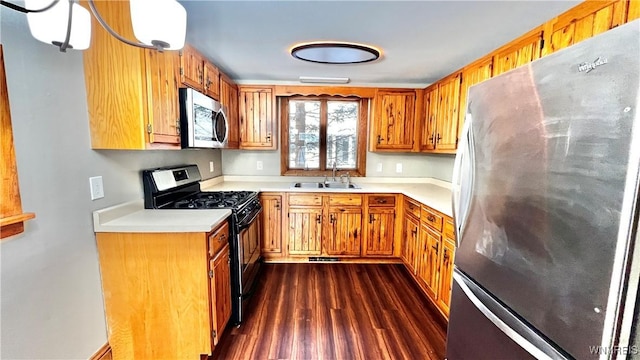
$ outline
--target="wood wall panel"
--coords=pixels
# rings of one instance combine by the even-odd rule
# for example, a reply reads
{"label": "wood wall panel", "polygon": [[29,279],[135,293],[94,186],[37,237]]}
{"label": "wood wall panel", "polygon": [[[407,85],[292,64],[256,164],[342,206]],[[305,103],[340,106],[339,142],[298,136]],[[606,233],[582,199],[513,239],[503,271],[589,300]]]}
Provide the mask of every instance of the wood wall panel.
{"label": "wood wall panel", "polygon": [[22,209],[15,152],[13,139],[10,108],[9,103],[2,43],[0,45],[0,151],[0,155],[2,159],[2,165],[0,171],[2,197],[0,200],[0,239],[15,235],[24,232],[24,221],[35,217],[34,213],[22,213]]}

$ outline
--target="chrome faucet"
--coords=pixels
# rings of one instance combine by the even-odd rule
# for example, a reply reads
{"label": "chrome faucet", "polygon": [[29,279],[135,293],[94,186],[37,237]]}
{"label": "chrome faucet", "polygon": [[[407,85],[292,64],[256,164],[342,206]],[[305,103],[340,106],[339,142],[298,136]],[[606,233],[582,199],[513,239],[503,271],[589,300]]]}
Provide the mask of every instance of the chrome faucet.
{"label": "chrome faucet", "polygon": [[333,182],[336,182],[337,163],[336,163],[335,159],[333,163],[333,167],[332,174]]}

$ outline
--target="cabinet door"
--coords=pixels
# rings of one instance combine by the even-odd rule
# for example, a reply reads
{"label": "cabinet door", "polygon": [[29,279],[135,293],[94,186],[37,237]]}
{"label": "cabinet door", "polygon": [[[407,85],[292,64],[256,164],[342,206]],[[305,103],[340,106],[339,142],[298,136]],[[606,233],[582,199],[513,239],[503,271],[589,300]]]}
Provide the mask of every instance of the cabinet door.
{"label": "cabinet door", "polygon": [[627,22],[633,21],[634,20],[640,18],[640,0],[630,0],[628,4],[628,11]]}
{"label": "cabinet door", "polygon": [[375,98],[374,129],[373,133],[374,135],[374,149],[395,150],[400,150],[405,151],[413,149],[414,143],[415,109],[416,93],[413,89],[405,91],[378,91]]}
{"label": "cabinet door", "polygon": [[276,128],[277,122],[273,114],[274,98],[273,87],[239,87],[240,148],[244,149],[269,150],[276,149]]}
{"label": "cabinet door", "polygon": [[200,53],[193,47],[187,44],[180,52],[180,67],[181,81],[183,85],[191,87],[195,89],[202,90],[204,81],[204,59]]}
{"label": "cabinet door", "polygon": [[219,72],[218,68],[209,62],[204,60],[204,78],[203,85],[205,94],[217,100],[220,100],[220,85]]}
{"label": "cabinet door", "polygon": [[495,76],[518,67],[539,58],[541,53],[542,31],[538,30],[530,33],[500,49],[494,54],[493,61],[493,76]]}
{"label": "cabinet door", "polygon": [[436,84],[426,89],[425,92],[425,122],[422,127],[420,141],[420,150],[434,150],[436,147],[436,127],[439,101],[438,90],[438,85]]}
{"label": "cabinet door", "polygon": [[415,275],[416,273],[415,265],[416,261],[416,250],[418,241],[419,221],[409,214],[405,213],[404,217],[403,238],[403,245],[402,258],[404,262],[408,267],[411,272]]}
{"label": "cabinet door", "polygon": [[433,284],[435,279],[437,281],[437,268],[434,264],[437,266],[438,257],[433,258],[433,236],[429,231],[428,225],[424,224],[420,224],[420,232],[418,236],[418,244],[416,248],[416,274],[420,283],[421,283],[429,297],[435,301],[437,298],[437,290]]}
{"label": "cabinet door", "polygon": [[460,72],[444,79],[439,82],[438,89],[439,104],[438,105],[436,127],[436,149],[443,150],[456,150],[457,146],[457,131],[459,119],[458,117],[459,103],[459,97],[461,78]]}
{"label": "cabinet door", "polygon": [[328,255],[360,256],[361,241],[362,233],[362,208],[346,208],[331,207],[329,210],[329,221],[330,225],[327,230],[327,239],[325,242],[325,250]]}
{"label": "cabinet door", "polygon": [[224,76],[220,75],[220,102],[224,107],[228,122],[228,148],[237,149],[239,146],[239,130],[238,107],[238,93],[237,86]]}
{"label": "cabinet door", "polygon": [[315,207],[313,208],[289,208],[288,219],[288,253],[291,255],[321,255],[322,213],[323,211],[321,207]]}
{"label": "cabinet door", "polygon": [[366,225],[366,239],[362,251],[362,256],[393,256],[394,246],[394,235],[395,211],[395,207],[368,207],[368,217]]}
{"label": "cabinet door", "polygon": [[260,199],[263,209],[262,215],[263,219],[262,223],[263,229],[262,233],[263,237],[262,241],[261,252],[267,256],[273,254],[281,254],[282,224],[282,195],[261,195]]}
{"label": "cabinet door", "polygon": [[213,329],[216,333],[213,337],[213,345],[216,345],[231,316],[231,294],[230,267],[229,246],[227,243],[211,262],[212,275],[211,280],[211,298],[213,299],[211,303],[212,308],[211,312]]}
{"label": "cabinet door", "polygon": [[603,32],[624,23],[626,8],[626,0],[618,0],[610,1],[588,1],[580,4],[545,24],[545,45],[543,51],[543,55],[547,55]]}
{"label": "cabinet door", "polygon": [[438,233],[433,230],[426,224],[422,222],[420,229],[420,237],[418,251],[418,256],[417,275],[426,287],[427,293],[432,299],[436,300],[438,296],[439,262],[439,256],[441,237]]}
{"label": "cabinet door", "polygon": [[149,136],[149,143],[180,144],[180,129],[178,95],[178,82],[176,70],[178,59],[178,55],[174,52],[170,51],[160,52],[153,50],[145,50],[147,77],[148,117],[149,121],[147,132]]}
{"label": "cabinet door", "polygon": [[458,132],[457,138],[460,139],[463,126],[467,110],[467,101],[468,91],[471,86],[479,83],[492,77],[493,65],[493,57],[488,56],[469,65],[462,70],[462,77],[460,89],[459,114],[457,134]]}
{"label": "cabinet door", "polygon": [[454,256],[455,252],[455,241],[451,239],[445,238],[442,242],[442,251],[439,260],[440,267],[439,272],[438,296],[437,303],[439,307],[445,315],[449,315],[449,308],[450,304],[452,280]]}

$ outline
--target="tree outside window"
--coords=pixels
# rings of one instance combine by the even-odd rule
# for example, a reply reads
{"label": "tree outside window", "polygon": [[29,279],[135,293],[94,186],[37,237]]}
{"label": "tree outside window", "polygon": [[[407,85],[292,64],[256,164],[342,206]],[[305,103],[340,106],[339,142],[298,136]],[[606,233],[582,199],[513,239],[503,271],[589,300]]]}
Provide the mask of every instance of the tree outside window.
{"label": "tree outside window", "polygon": [[283,100],[283,119],[282,124],[287,126],[283,131],[283,151],[282,156],[287,158],[282,162],[287,166],[283,170],[283,174],[316,175],[321,175],[332,171],[335,162],[335,168],[343,172],[349,171],[353,176],[364,175],[365,140],[364,131],[366,124],[367,101],[355,98],[323,97],[296,97]]}

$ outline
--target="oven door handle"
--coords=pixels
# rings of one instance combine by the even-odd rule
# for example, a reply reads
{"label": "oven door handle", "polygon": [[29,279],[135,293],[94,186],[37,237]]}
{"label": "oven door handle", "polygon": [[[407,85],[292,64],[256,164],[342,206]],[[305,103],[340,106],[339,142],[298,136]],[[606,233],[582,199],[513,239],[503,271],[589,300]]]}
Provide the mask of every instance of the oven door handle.
{"label": "oven door handle", "polygon": [[260,208],[251,219],[250,221],[249,221],[244,225],[239,226],[239,232],[241,232],[251,226],[251,225],[260,214],[262,212],[262,208]]}

